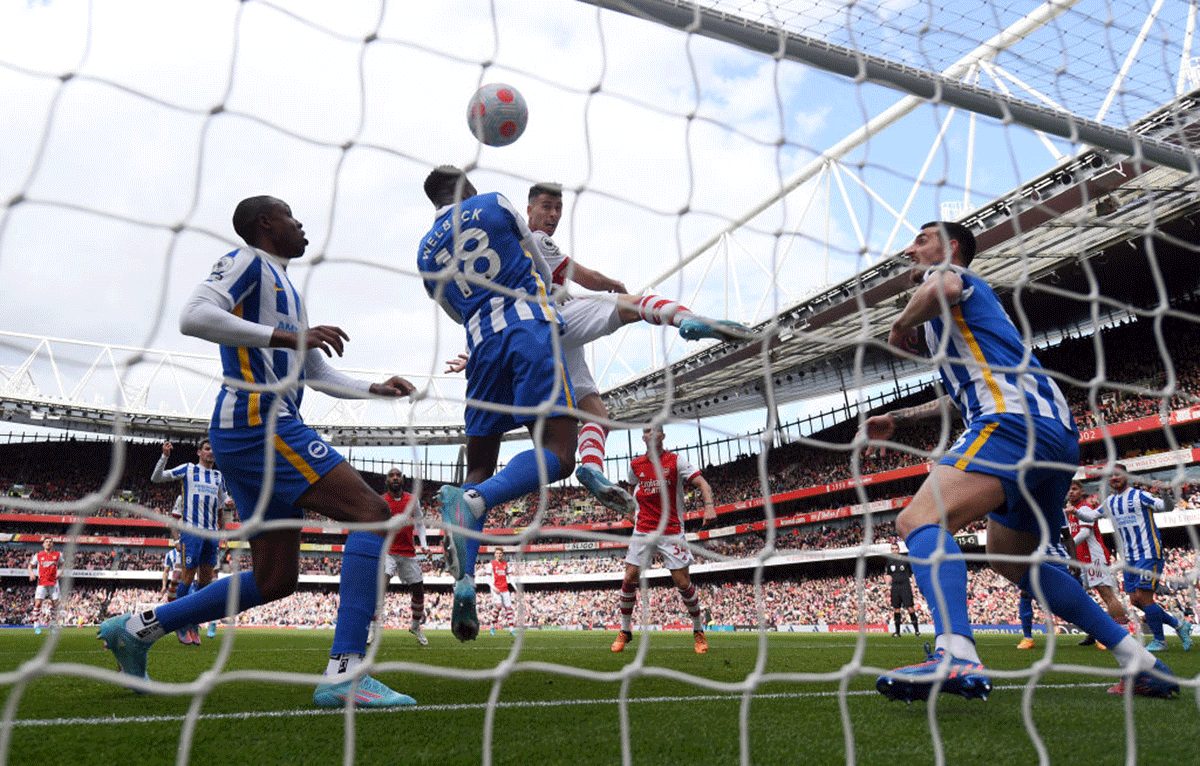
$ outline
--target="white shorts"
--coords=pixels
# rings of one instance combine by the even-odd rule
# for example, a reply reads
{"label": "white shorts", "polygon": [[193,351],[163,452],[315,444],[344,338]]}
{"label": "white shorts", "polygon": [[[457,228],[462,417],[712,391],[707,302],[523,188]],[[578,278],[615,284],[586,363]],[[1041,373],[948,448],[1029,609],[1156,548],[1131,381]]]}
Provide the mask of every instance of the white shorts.
{"label": "white shorts", "polygon": [[511,590],[507,590],[502,592],[493,589],[492,594],[495,601],[501,606],[505,608],[512,608],[513,603]]}
{"label": "white shorts", "polygon": [[569,377],[576,402],[591,394],[600,393],[587,364],[583,348],[572,348],[564,346],[563,351],[563,362]]}
{"label": "white shorts", "polygon": [[423,574],[420,564],[414,557],[400,556],[395,556],[388,554],[385,560],[385,572],[389,580],[393,577],[398,577],[400,584],[414,584],[423,582]]}
{"label": "white shorts", "polygon": [[572,299],[560,305],[559,310],[566,324],[566,328],[561,337],[564,349],[580,348],[597,339],[611,334],[622,326],[615,296],[605,297],[586,296]]}
{"label": "white shorts", "polygon": [[[669,570],[683,569],[696,563],[696,558],[688,546],[684,534],[660,536],[657,540],[656,550],[663,556],[665,567]],[[653,551],[647,551],[650,534],[635,531],[631,537],[625,562],[638,568],[651,566],[653,558]]]}
{"label": "white shorts", "polygon": [[48,599],[55,601],[59,600],[60,594],[60,590],[58,585],[47,586],[39,584],[35,590],[35,601],[40,601]]}
{"label": "white shorts", "polygon": [[1082,570],[1082,575],[1083,585],[1085,589],[1091,589],[1100,586],[1107,586],[1115,590],[1117,586],[1111,571],[1108,567],[1096,565],[1089,565]]}

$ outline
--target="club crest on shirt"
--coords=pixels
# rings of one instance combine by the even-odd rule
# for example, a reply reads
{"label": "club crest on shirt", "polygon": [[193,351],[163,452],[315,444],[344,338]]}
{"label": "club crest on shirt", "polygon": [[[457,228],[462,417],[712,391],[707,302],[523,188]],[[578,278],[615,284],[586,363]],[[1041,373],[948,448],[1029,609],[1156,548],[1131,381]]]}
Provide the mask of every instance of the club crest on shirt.
{"label": "club crest on shirt", "polygon": [[211,281],[219,281],[223,279],[225,273],[228,272],[233,265],[233,257],[226,255],[220,258],[214,265],[208,279]]}

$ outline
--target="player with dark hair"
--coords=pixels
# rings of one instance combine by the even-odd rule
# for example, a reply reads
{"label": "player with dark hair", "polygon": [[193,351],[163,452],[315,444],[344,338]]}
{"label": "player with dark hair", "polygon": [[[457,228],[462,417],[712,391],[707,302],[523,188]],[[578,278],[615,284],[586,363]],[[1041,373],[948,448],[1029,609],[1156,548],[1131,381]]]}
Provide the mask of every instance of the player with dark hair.
{"label": "player with dark hair", "polygon": [[428,645],[428,639],[423,631],[424,607],[423,571],[416,557],[418,553],[427,554],[428,544],[420,503],[414,495],[404,490],[404,475],[398,467],[393,467],[386,473],[384,499],[388,505],[391,516],[403,516],[410,522],[396,531],[389,549],[385,567],[385,572],[389,580],[394,577],[409,590],[411,615],[409,632],[414,635],[421,645]]}
{"label": "player with dark hair", "polygon": [[1103,503],[1121,543],[1126,564],[1133,568],[1124,571],[1124,589],[1133,605],[1143,612],[1144,620],[1151,630],[1153,640],[1145,647],[1153,653],[1167,650],[1163,625],[1168,625],[1178,632],[1184,651],[1191,649],[1192,624],[1185,619],[1179,621],[1155,602],[1155,593],[1165,565],[1161,536],[1153,515],[1166,509],[1163,500],[1146,491],[1129,485],[1125,464],[1116,463],[1108,484],[1112,492]]}
{"label": "player with dark hair", "polygon": [[[221,472],[216,468],[211,442],[207,438],[197,447],[197,463],[183,463],[166,471],[166,464],[173,448],[170,440],[162,444],[162,453],[153,470],[150,478],[153,483],[179,481],[182,485],[179,508],[183,526],[179,533],[184,568],[174,597],[182,598],[207,586],[213,581],[219,546],[217,538],[202,533],[217,533],[225,527],[225,510],[233,511],[233,501],[228,497]],[[185,629],[185,644],[200,645],[199,625],[191,625]]]}
{"label": "player with dark hair", "polygon": [[902,610],[907,610],[915,635],[920,636],[919,623],[915,608],[911,584],[912,572],[910,564],[901,554],[899,543],[893,542],[891,546],[891,555],[885,565],[885,572],[890,584],[890,601],[893,612],[895,628],[892,635],[898,638],[901,634]]}
{"label": "player with dark hair", "polygon": [[1085,593],[1078,581],[1047,560],[1033,567],[1028,560],[1041,546],[1059,543],[1065,497],[1079,461],[1078,435],[1068,406],[1054,379],[1044,372],[989,285],[966,267],[976,252],[974,236],[964,227],[936,222],[924,226],[904,253],[914,265],[912,276],[919,287],[891,326],[888,343],[905,349],[916,346],[918,326],[924,326],[926,347],[933,350],[948,397],[866,419],[860,434],[870,440],[868,452],[890,438],[900,424],[940,415],[950,401],[958,406],[967,430],[939,461],[895,523],[904,536],[917,583],[926,600],[937,637],[935,650],[921,663],[891,671],[877,679],[877,689],[891,699],[926,699],[936,684],[945,692],[985,699],[993,687],[976,650],[967,610],[967,566],[953,533],[987,515],[987,548],[992,568],[1025,591],[1037,595],[1058,617],[1077,625],[1108,646],[1126,676],[1133,678],[1133,692],[1149,696],[1174,696],[1179,688],[1169,669],[1136,641]]}
{"label": "player with dark hair", "polygon": [[[1136,621],[1131,627],[1129,616],[1115,591],[1116,585],[1110,566],[1111,558],[1098,527],[1098,520],[1104,515],[1089,501],[1080,481],[1073,481],[1069,490],[1065,512],[1077,559],[1082,564],[1081,579],[1084,588],[1094,590],[1100,598],[1110,616],[1117,622],[1130,628],[1136,636]],[[1095,638],[1089,635],[1079,645],[1097,645]],[[1100,644],[1100,648],[1107,648]]]}
{"label": "player with dark hair", "polygon": [[492,584],[491,590],[495,607],[493,626],[490,630],[490,634],[494,636],[496,632],[496,626],[500,625],[502,618],[507,625],[510,634],[515,634],[515,611],[513,606],[512,591],[509,581],[508,570],[508,562],[504,559],[503,550],[497,546],[494,552],[493,560],[491,564]]}
{"label": "player with dark hair", "polygon": [[47,623],[54,628],[58,623],[58,603],[60,596],[59,579],[61,575],[62,555],[60,551],[54,550],[53,541],[48,537],[43,539],[43,549],[35,553],[30,562],[28,570],[30,580],[36,582],[33,609],[34,633],[40,635],[44,605],[48,600],[50,603],[50,617]]}
{"label": "player with dark hair", "polygon": [[634,484],[638,509],[633,519],[634,531],[629,542],[619,600],[620,632],[611,647],[611,652],[621,652],[632,639],[632,616],[636,603],[641,569],[649,566],[656,551],[661,555],[692,621],[695,653],[706,654],[708,650],[698,592],[690,577],[690,567],[696,560],[683,534],[684,498],[685,481],[700,490],[703,506],[703,525],[707,525],[716,518],[712,489],[697,467],[684,457],[664,449],[664,433],[660,425],[643,429],[643,440],[648,448],[646,454],[632,460],[628,479]]}
{"label": "player with dark hair", "polygon": [[529,189],[527,213],[533,237],[551,271],[554,284],[561,287],[568,278],[586,289],[617,294],[613,299],[596,296],[573,297],[561,304],[559,309],[567,326],[562,339],[564,361],[581,411],[588,415],[579,431],[579,465],[575,476],[602,504],[623,514],[631,513],[636,507],[630,494],[604,476],[604,463],[609,415],[585,358],[583,346],[614,332],[623,325],[638,321],[678,327],[682,337],[689,340],[708,338],[730,341],[750,337],[750,331],[736,322],[712,319],[698,315],[678,303],[657,295],[629,295],[623,283],[579,263],[565,254],[552,239],[562,214],[562,189],[558,184],[542,182]]}
{"label": "player with dark hair", "polygon": [[[163,559],[163,567],[161,591],[161,597],[166,604],[175,601],[178,596],[179,585],[182,578],[183,562],[182,543],[180,539],[176,538],[170,541],[170,547]],[[175,630],[179,642],[186,645],[191,644],[190,627],[186,627]]]}
{"label": "player with dark hair", "polygon": [[[300,527],[306,509],[340,522],[383,525],[389,517],[387,504],[333,448],[301,420],[300,407],[305,385],[342,398],[395,397],[411,394],[414,386],[399,376],[374,384],[347,377],[326,363],[324,356],[341,355],[348,336],[337,326],[310,326],[301,296],[287,275],[287,264],[303,254],[308,243],[288,204],[269,196],[243,199],[234,214],[235,228],[248,244],[223,256],[186,304],[180,322],[182,332],[219,344],[225,382],[217,398],[209,433],[213,451],[244,525],[292,519],[296,524],[259,531],[249,539],[253,569],[217,580],[202,590],[145,612],[114,617],[102,623],[99,634],[123,673],[144,678],[149,647],[169,630],[226,616],[228,600],[233,614],[294,593],[299,577]],[[324,708],[351,705],[378,707],[416,704],[414,700],[361,673],[369,624],[377,602],[382,535],[377,532],[356,529],[348,534],[344,543],[336,629],[324,681],[314,691],[313,703]],[[287,377],[298,377],[299,385],[280,387]],[[254,512],[260,497],[266,503],[261,517]]]}
{"label": "player with dark hair", "polygon": [[[444,522],[448,569],[456,581],[451,619],[452,633],[462,641],[476,639],[479,630],[474,575],[480,540],[462,532],[482,532],[489,508],[524,495],[572,474],[577,440],[577,420],[569,413],[576,407],[569,379],[561,363],[560,318],[547,293],[551,275],[524,219],[502,194],[479,194],[461,170],[444,165],[431,172],[423,183],[426,194],[437,210],[433,226],[420,242],[417,262],[428,294],[456,322],[465,327],[469,359],[466,368],[468,402],[465,415],[467,474],[463,487],[443,486],[437,496]],[[496,469],[502,435],[524,425],[534,439],[534,448],[516,454],[499,473]]]}

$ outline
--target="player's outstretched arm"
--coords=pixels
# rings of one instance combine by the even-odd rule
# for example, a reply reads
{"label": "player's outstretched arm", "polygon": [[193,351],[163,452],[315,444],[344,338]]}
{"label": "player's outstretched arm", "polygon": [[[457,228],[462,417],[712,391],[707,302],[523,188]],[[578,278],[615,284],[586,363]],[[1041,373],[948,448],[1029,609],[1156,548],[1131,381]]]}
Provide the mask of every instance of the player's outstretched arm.
{"label": "player's outstretched arm", "polygon": [[446,364],[445,374],[453,374],[461,372],[465,369],[469,360],[469,355],[465,353],[461,353],[454,359],[448,360],[444,363]]}
{"label": "player's outstretched arm", "polygon": [[[869,418],[864,422],[860,432],[873,442],[886,441],[892,437],[897,427],[905,423],[923,420],[936,416],[940,413],[945,399],[948,405],[949,397],[943,396],[924,404],[911,407],[903,408]],[[881,456],[886,454],[885,447],[868,445],[864,453],[868,456],[877,450]]]}
{"label": "player's outstretched arm", "polygon": [[622,294],[628,294],[628,290],[623,283],[596,270],[585,266],[572,259],[567,269],[567,273],[572,281],[589,290],[600,292],[606,292]]}
{"label": "player's outstretched arm", "polygon": [[174,477],[166,474],[164,469],[169,456],[172,450],[172,444],[168,441],[164,441],[162,448],[162,454],[156,462],[150,478],[153,483],[163,483],[178,480]]}
{"label": "player's outstretched arm", "polygon": [[369,391],[371,394],[387,398],[394,398],[411,395],[415,390],[415,386],[410,382],[399,376],[393,376],[382,383],[371,384]]}

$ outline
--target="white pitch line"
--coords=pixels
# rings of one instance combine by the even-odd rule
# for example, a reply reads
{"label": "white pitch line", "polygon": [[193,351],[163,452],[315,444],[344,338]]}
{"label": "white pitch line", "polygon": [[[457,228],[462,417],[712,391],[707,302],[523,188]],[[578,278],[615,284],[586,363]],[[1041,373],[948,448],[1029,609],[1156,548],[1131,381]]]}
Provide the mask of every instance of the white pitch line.
{"label": "white pitch line", "polygon": [[[147,716],[13,720],[13,727],[36,727],[74,725],[84,726],[147,723],[179,723],[189,719],[186,715],[169,716]],[[344,709],[304,709],[276,711],[252,711],[236,713],[203,714],[196,717],[197,721],[212,721],[345,715]],[[617,705],[620,699],[595,699],[502,702],[495,704],[499,709],[543,708],[594,705]],[[488,703],[445,705],[420,705],[407,707],[380,709],[358,709],[358,713],[436,712],[488,709]],[[740,701],[744,695],[738,694],[633,698],[626,701],[630,704],[725,701]],[[839,697],[842,691],[753,694],[752,700],[766,700]],[[1103,687],[1109,683],[1088,683],[1084,684],[1039,684],[1040,688],[1060,689]],[[878,695],[873,689],[844,693],[848,697]],[[1023,689],[1025,685],[995,686],[994,689]]]}

